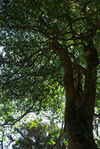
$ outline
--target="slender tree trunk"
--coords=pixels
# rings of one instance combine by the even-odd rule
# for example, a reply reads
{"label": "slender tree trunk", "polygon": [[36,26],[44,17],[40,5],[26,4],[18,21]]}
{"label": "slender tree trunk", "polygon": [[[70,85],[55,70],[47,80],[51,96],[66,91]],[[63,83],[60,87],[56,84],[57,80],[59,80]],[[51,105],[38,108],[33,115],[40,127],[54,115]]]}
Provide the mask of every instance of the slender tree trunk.
{"label": "slender tree trunk", "polygon": [[[98,148],[94,141],[93,134],[93,124],[92,126],[93,121],[94,109],[95,100],[96,86],[97,70],[98,60],[96,51],[93,46],[93,45],[86,48],[90,48],[87,55],[86,56],[87,62],[87,66],[85,80],[84,90],[84,94],[80,97],[76,91],[74,84],[73,71],[69,55],[68,54],[65,50],[61,53],[64,65],[64,69],[65,73],[64,80],[66,96],[66,102],[65,117],[65,121],[66,133],[68,138],[68,142],[69,144],[68,149],[98,149]],[[85,49],[85,52],[87,52],[87,49]],[[80,99],[81,97],[82,99],[82,100]]]}

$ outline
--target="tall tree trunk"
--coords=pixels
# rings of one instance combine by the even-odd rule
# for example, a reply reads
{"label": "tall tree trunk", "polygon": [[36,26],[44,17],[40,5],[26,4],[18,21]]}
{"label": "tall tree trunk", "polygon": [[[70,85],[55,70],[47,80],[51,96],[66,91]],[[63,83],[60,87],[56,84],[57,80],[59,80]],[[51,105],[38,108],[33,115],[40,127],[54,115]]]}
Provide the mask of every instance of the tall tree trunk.
{"label": "tall tree trunk", "polygon": [[98,148],[94,141],[93,134],[93,124],[92,126],[93,121],[94,109],[95,100],[96,86],[97,70],[98,60],[96,51],[94,48],[93,44],[91,43],[85,48],[87,63],[86,75],[85,78],[84,93],[81,97],[83,101],[84,102],[81,102],[80,97],[76,91],[74,84],[73,71],[71,61],[67,51],[63,51],[61,54],[63,61],[64,65],[64,69],[65,73],[64,80],[66,96],[66,102],[65,117],[65,121],[66,133],[68,138],[68,142],[69,144],[68,149],[98,149]]}

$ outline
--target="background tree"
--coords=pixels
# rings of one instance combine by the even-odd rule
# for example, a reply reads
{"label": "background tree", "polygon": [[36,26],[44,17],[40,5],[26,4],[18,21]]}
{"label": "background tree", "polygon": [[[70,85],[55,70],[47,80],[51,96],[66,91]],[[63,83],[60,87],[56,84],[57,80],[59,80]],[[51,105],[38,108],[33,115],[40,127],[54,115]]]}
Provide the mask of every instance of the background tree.
{"label": "background tree", "polygon": [[[53,124],[43,123],[41,123],[41,121],[33,120],[35,121],[31,121],[31,124],[30,122],[22,124],[19,128],[16,128],[16,133],[17,135],[20,134],[19,140],[15,143],[13,143],[12,148],[15,149],[28,149],[26,148],[33,149],[31,148],[40,149],[38,148],[45,149],[55,149],[66,148],[66,142],[67,144],[66,137],[66,136],[63,130],[63,129],[58,128],[57,125]],[[8,137],[11,141],[12,142],[14,141],[14,137],[12,135],[8,135]]]}
{"label": "background tree", "polygon": [[51,100],[55,105],[55,112],[60,103],[59,98],[63,93],[63,88],[59,94],[59,88],[64,87],[66,97],[65,120],[65,128],[66,134],[68,138],[68,149],[96,149],[98,148],[94,141],[93,134],[93,124],[94,110],[96,95],[97,69],[99,70],[98,66],[99,62],[98,56],[100,53],[99,49],[100,47],[100,34],[100,21],[99,23],[100,15],[100,5],[98,0],[94,1],[87,0],[83,1],[71,0],[66,1],[50,0],[42,1],[38,0],[30,1],[32,0],[18,1],[14,0],[10,1],[3,0],[1,5],[0,16],[0,24],[1,35],[0,44],[3,48],[1,58],[0,80],[1,88],[1,103],[5,104],[7,108],[4,109],[3,110],[4,116],[6,112],[6,115],[4,121],[1,125],[8,124],[14,124],[18,119],[14,118],[12,115],[7,112],[11,109],[9,106],[7,107],[8,103],[13,103],[13,108],[24,113],[20,116],[19,120],[26,114],[32,110],[39,111],[48,109],[48,104]]}

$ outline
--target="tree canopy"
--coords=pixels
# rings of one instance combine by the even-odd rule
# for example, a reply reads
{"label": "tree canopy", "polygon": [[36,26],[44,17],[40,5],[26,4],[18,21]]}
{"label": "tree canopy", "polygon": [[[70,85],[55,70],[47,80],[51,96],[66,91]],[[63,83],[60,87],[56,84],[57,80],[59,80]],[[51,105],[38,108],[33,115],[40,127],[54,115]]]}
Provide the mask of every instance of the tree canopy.
{"label": "tree canopy", "polygon": [[[0,52],[0,94],[1,126],[9,125],[13,125],[20,121],[25,115],[31,112],[39,113],[39,111],[51,112],[55,115],[59,115],[66,105],[65,112],[65,129],[67,136],[68,134],[69,149],[82,149],[86,146],[89,145],[91,149],[97,149],[92,137],[92,129],[93,116],[97,117],[95,123],[95,124],[99,123],[100,113],[100,64],[99,66],[100,53],[100,4],[99,0],[91,1],[93,0],[62,0],[43,0],[45,1],[37,0],[2,0],[0,7],[0,45],[2,49]],[[78,127],[81,134],[78,133]],[[75,144],[75,140],[79,142]],[[84,138],[83,142],[80,141]],[[93,112],[95,107],[95,113]],[[78,143],[81,142],[80,145]]]}

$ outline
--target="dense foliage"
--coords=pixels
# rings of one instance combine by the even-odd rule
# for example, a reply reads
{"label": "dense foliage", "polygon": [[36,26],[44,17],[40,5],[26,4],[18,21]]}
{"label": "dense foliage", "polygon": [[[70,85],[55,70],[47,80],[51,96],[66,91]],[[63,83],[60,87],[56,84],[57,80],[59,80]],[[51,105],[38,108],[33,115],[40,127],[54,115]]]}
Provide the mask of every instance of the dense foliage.
{"label": "dense foliage", "polygon": [[[95,116],[94,121],[94,126],[96,143],[100,146],[99,141],[100,113],[100,64],[99,66],[100,53],[100,4],[99,0],[91,1],[93,0],[65,0],[61,1],[55,0],[43,0],[45,1],[37,0],[23,0],[19,1],[15,0],[2,0],[0,7],[0,47],[1,45],[0,56],[0,113],[1,111],[0,119],[0,123],[2,135],[1,139],[4,140],[5,136],[5,131],[7,127],[16,127],[20,122],[28,113],[33,112],[37,115],[40,111],[44,111],[54,116],[57,121],[64,119],[64,113],[65,103],[67,100],[69,104],[73,95],[76,99],[73,99],[74,106],[80,114],[78,116],[79,120],[85,112],[85,122],[90,121],[89,127],[92,123],[93,115]],[[84,125],[89,125],[84,122],[80,120],[82,124],[82,130]],[[68,134],[69,138],[73,139],[73,131],[72,136]],[[94,106],[95,102],[95,115],[93,110]],[[84,127],[86,132],[89,129]],[[65,111],[71,109],[67,107]],[[74,86],[73,89],[70,87]],[[65,97],[65,92],[66,94],[66,100]]]}
{"label": "dense foliage", "polygon": [[[33,147],[36,149],[40,149],[38,148],[45,149],[57,149],[64,148],[62,149],[66,148],[67,143],[66,136],[62,128],[61,129],[56,126],[58,125],[53,124],[43,123],[40,121],[34,120],[36,121],[33,121],[20,125],[20,127],[15,129],[16,131],[17,136],[18,134],[20,135],[18,140],[15,144],[14,142],[12,148],[15,149],[27,149],[27,148],[31,149]],[[9,135],[8,138],[10,141],[11,142],[17,141],[13,139],[15,138],[11,136],[13,135]]]}

